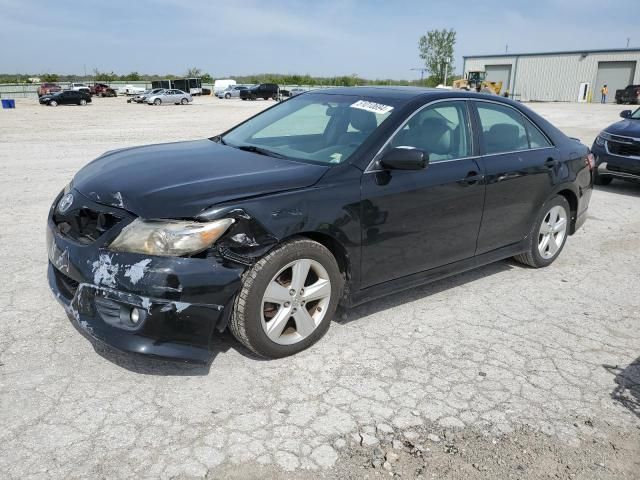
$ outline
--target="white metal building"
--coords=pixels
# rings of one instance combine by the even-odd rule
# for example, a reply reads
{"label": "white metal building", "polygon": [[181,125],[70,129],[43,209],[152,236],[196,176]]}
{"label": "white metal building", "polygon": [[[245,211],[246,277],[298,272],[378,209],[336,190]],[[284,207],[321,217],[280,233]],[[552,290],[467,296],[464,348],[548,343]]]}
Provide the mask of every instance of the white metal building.
{"label": "white metal building", "polygon": [[624,88],[630,84],[640,84],[640,49],[630,49],[592,50],[514,54],[464,56],[463,70],[465,75],[470,71],[487,71],[487,80],[496,81],[503,80],[502,94],[508,89],[510,95],[525,101],[537,101],[600,102],[600,88],[606,83],[609,91],[607,102],[614,102],[615,90]]}

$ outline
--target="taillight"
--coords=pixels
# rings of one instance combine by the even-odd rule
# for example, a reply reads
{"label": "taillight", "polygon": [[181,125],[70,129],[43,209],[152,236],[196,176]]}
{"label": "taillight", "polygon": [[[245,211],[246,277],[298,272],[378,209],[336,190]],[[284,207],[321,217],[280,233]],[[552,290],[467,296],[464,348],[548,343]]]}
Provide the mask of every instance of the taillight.
{"label": "taillight", "polygon": [[585,163],[589,170],[593,170],[595,166],[595,158],[593,154],[591,153],[589,153],[585,158]]}

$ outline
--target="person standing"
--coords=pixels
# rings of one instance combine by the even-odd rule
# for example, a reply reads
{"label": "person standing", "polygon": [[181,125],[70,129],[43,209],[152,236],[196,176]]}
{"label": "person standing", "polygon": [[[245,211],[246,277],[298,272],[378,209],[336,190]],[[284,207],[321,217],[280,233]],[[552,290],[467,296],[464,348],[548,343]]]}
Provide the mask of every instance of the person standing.
{"label": "person standing", "polygon": [[608,89],[607,84],[604,84],[602,88],[601,89],[601,102],[602,104],[606,103],[606,98],[608,93]]}

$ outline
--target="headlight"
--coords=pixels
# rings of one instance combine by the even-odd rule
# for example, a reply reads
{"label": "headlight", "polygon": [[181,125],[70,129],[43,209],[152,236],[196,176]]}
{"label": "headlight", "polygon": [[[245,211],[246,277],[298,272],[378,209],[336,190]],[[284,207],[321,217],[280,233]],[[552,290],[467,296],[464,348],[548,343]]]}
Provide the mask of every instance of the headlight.
{"label": "headlight", "polygon": [[234,221],[233,219],[221,219],[209,222],[166,220],[167,221],[135,219],[132,223],[125,227],[109,247],[113,251],[127,252],[161,256],[179,256],[198,253],[206,249],[225,233]]}
{"label": "headlight", "polygon": [[606,132],[602,131],[597,137],[595,141],[598,146],[604,146],[606,141],[611,140],[611,135]]}

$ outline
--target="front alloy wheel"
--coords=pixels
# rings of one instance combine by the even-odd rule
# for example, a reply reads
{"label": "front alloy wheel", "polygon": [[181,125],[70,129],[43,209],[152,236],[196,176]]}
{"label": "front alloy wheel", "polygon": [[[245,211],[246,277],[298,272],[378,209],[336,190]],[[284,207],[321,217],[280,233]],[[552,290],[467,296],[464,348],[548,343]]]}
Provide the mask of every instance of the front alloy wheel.
{"label": "front alloy wheel", "polygon": [[263,295],[261,323],[266,334],[273,342],[283,345],[290,345],[305,339],[314,332],[326,314],[331,297],[331,282],[325,268],[319,263],[310,259],[303,258],[290,263],[280,270],[272,279]]}
{"label": "front alloy wheel", "polygon": [[244,274],[242,287],[236,298],[230,322],[230,328],[235,337],[250,350],[264,357],[277,358],[294,354],[308,347],[320,339],[328,329],[342,292],[343,278],[335,258],[325,246],[306,238],[297,238],[284,243],[270,252]]}

